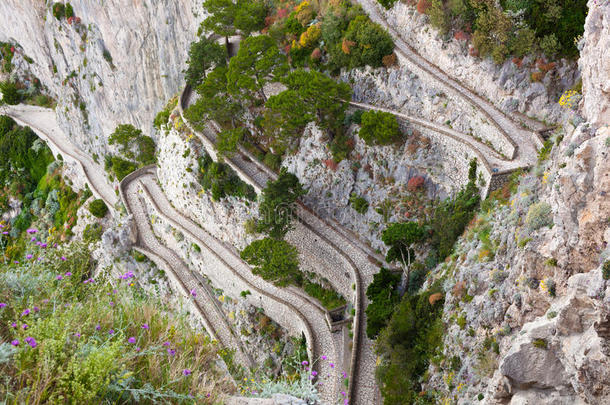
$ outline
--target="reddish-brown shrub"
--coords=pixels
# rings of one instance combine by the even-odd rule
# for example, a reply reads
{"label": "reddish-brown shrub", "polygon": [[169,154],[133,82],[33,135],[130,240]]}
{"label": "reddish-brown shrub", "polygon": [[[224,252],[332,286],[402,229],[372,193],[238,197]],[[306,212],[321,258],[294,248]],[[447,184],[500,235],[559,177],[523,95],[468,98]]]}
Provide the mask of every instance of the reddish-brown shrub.
{"label": "reddish-brown shrub", "polygon": [[328,160],[323,160],[323,162],[326,166],[328,168],[333,171],[336,171],[338,167],[338,163],[336,162],[332,159],[326,159]]}
{"label": "reddish-brown shrub", "polygon": [[434,305],[437,302],[443,298],[443,294],[439,292],[440,293],[435,293],[430,295],[429,297],[429,301],[430,305]]}
{"label": "reddish-brown shrub", "polygon": [[466,41],[470,39],[470,35],[467,33],[461,30],[455,33],[454,36],[455,39],[461,41]]}
{"label": "reddish-brown shrub", "polygon": [[416,176],[409,179],[409,180],[407,184],[407,188],[410,192],[414,192],[419,190],[424,186],[425,182],[425,178],[422,176]]}
{"label": "reddish-brown shrub", "polygon": [[393,53],[388,55],[387,55],[382,58],[382,62],[384,66],[388,68],[393,66],[396,65],[397,61],[397,57],[395,53]]}
{"label": "reddish-brown shrub", "polygon": [[521,68],[523,61],[523,59],[521,58],[514,57],[513,59],[512,57],[512,61],[517,67]]}
{"label": "reddish-brown shrub", "polygon": [[541,71],[539,71],[531,73],[531,81],[534,82],[538,82],[542,81],[545,75],[545,72]]}
{"label": "reddish-brown shrub", "polygon": [[321,57],[321,50],[319,48],[315,48],[312,52],[311,57],[312,60],[319,60]]}
{"label": "reddish-brown shrub", "polygon": [[460,281],[455,284],[452,290],[452,293],[455,297],[460,298],[462,297],[465,291],[465,283],[464,281]]}
{"label": "reddish-brown shrub", "polygon": [[554,62],[549,62],[551,63],[544,64],[540,64],[539,67],[540,70],[546,73],[547,72],[553,69],[556,65],[556,63]]}
{"label": "reddish-brown shrub", "polygon": [[424,14],[431,6],[431,0],[419,0],[417,6],[417,10],[420,14]]}
{"label": "reddish-brown shrub", "polygon": [[472,46],[469,49],[469,55],[473,57],[478,57],[479,55],[479,50]]}
{"label": "reddish-brown shrub", "polygon": [[356,43],[352,41],[345,39],[343,39],[342,46],[342,51],[346,54],[350,54],[351,50],[351,46],[352,47],[357,44]]}

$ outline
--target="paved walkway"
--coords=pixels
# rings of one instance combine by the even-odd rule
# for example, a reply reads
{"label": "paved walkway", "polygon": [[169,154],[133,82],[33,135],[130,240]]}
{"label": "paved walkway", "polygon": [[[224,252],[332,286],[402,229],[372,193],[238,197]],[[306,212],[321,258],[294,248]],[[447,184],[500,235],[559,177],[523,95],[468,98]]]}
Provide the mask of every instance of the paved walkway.
{"label": "paved walkway", "polygon": [[499,133],[517,147],[516,155],[513,159],[518,162],[516,167],[529,167],[537,161],[537,150],[542,146],[542,142],[536,133],[531,130],[522,128],[519,122],[519,117],[509,117],[490,102],[453,78],[417,53],[415,49],[408,45],[397,31],[389,25],[383,15],[384,11],[376,0],[356,0],[362,7],[372,20],[385,28],[393,38],[398,56],[401,63],[417,74],[429,76],[448,92],[463,99],[474,107],[485,116],[495,126]]}
{"label": "paved walkway", "polygon": [[106,173],[101,165],[97,164],[88,156],[73,144],[67,138],[57,123],[55,111],[49,109],[35,106],[23,105],[18,105],[14,106],[0,106],[0,114],[11,116],[19,125],[28,126],[42,139],[50,143],[61,153],[64,160],[69,160],[77,164],[85,177],[87,182],[90,186],[91,190],[96,197],[105,201],[111,211],[115,211],[115,206],[119,201],[119,197],[106,178]]}

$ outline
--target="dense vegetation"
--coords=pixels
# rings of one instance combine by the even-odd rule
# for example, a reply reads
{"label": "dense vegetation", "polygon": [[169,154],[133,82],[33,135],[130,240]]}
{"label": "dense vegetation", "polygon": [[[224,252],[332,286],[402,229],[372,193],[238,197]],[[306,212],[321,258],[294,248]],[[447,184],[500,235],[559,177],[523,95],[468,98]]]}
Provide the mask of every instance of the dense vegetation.
{"label": "dense vegetation", "polygon": [[256,240],[246,247],[241,253],[241,258],[254,267],[252,272],[280,286],[294,285],[302,288],[313,297],[317,299],[328,309],[333,309],[345,304],[344,298],[334,291],[321,283],[314,274],[302,272],[299,267],[298,251],[294,246],[284,240],[286,233],[293,228],[293,222],[296,218],[297,200],[306,193],[295,175],[282,168],[277,180],[269,182],[262,192],[258,216],[253,225],[253,230],[266,235],[263,239]]}
{"label": "dense vegetation", "polygon": [[117,145],[119,151],[119,155],[106,155],[105,162],[105,168],[107,171],[111,170],[119,181],[138,168],[155,163],[156,159],[155,152],[156,146],[153,139],[149,136],[143,135],[142,131],[129,124],[120,124],[109,138],[109,145]]}
{"label": "dense vegetation", "polygon": [[[481,56],[491,56],[498,64],[511,55],[519,58],[532,53],[542,52],[548,57],[577,57],[578,53],[576,42],[584,31],[584,23],[587,12],[586,0],[502,0],[498,2],[490,0],[418,0],[417,5],[418,11],[429,14],[431,24],[444,34],[455,32],[455,38],[467,38],[471,36],[474,47]],[[395,2],[385,0],[379,2],[386,6],[390,6]]]}
{"label": "dense vegetation", "polygon": [[388,112],[376,111],[366,111],[361,114],[360,121],[361,121],[359,135],[368,145],[378,144],[379,145],[387,145],[399,140],[401,136],[401,134],[396,116]]}
{"label": "dense vegetation", "polygon": [[[342,67],[381,66],[385,57],[393,53],[393,43],[389,35],[380,27],[369,20],[359,7],[345,1],[300,2],[288,1],[244,1],[206,0],[203,5],[211,15],[202,23],[202,28],[224,38],[239,32],[245,36],[236,55],[226,64],[222,52],[207,38],[202,36],[192,45],[187,73],[189,83],[195,86],[201,98],[187,109],[186,116],[196,127],[201,128],[207,120],[215,120],[224,128],[218,140],[222,153],[230,155],[241,143],[274,169],[278,169],[278,161],[284,153],[295,149],[306,125],[315,121],[328,135],[328,146],[337,162],[348,156],[353,145],[344,133],[346,103],[351,97],[349,86],[335,81],[322,72],[337,73]],[[282,82],[288,89],[275,95],[265,94],[265,86],[273,82]],[[249,36],[259,30],[261,35]],[[196,61],[206,60],[205,65]],[[237,130],[247,126],[249,130]]]}
{"label": "dense vegetation", "polygon": [[198,159],[199,167],[199,181],[204,190],[211,192],[213,201],[217,201],[224,197],[231,196],[240,197],[252,200],[256,199],[256,193],[252,186],[242,181],[238,176],[226,163],[216,162],[207,154]]}
{"label": "dense vegetation", "polygon": [[117,403],[121,404],[169,402],[174,403],[213,403],[224,393],[233,391],[218,364],[218,348],[205,336],[194,331],[190,326],[185,313],[176,312],[155,298],[146,297],[133,277],[114,287],[102,277],[90,278],[94,264],[85,245],[74,244],[54,249],[38,247],[33,241],[28,247],[21,264],[3,265],[0,274],[0,365],[0,400],[17,403]]}

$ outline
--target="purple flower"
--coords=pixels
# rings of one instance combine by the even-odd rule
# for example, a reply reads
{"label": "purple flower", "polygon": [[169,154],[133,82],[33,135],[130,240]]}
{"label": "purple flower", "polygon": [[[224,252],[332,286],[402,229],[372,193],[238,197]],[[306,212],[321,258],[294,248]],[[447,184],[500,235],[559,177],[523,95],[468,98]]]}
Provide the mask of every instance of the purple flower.
{"label": "purple flower", "polygon": [[31,240],[31,242],[35,242],[36,241],[36,237],[32,237]]}
{"label": "purple flower", "polygon": [[78,338],[82,337],[81,336],[81,334],[77,332],[73,334],[75,335],[74,336]]}
{"label": "purple flower", "polygon": [[135,350],[137,352],[138,352],[142,349],[140,347],[136,347]]}
{"label": "purple flower", "polygon": [[64,278],[60,275],[57,275],[56,278],[57,280],[61,280]]}
{"label": "purple flower", "polygon": [[342,372],[342,376],[343,378],[347,378],[347,376],[346,372]]}
{"label": "purple flower", "polygon": [[49,302],[49,300],[47,299],[43,299],[42,303],[43,302],[45,304]]}
{"label": "purple flower", "polygon": [[349,405],[349,401],[346,397],[346,399],[344,399],[344,405]]}
{"label": "purple flower", "polygon": [[43,243],[39,246],[41,246],[41,248],[46,248],[47,247],[47,243]]}
{"label": "purple flower", "polygon": [[100,332],[101,328],[100,324],[97,324],[95,328],[98,332],[99,330]]}
{"label": "purple flower", "polygon": [[26,254],[26,258],[29,260],[33,258],[33,255],[32,254],[28,254],[27,256]]}
{"label": "purple flower", "polygon": [[13,322],[11,323],[11,327],[16,328],[17,328],[17,323]]}
{"label": "purple flower", "polygon": [[37,344],[36,340],[32,337],[26,337],[24,340],[33,348],[34,348],[38,345]]}
{"label": "purple flower", "polygon": [[307,366],[309,364],[308,361],[304,360],[304,362],[303,360],[301,364],[304,366]]}
{"label": "purple flower", "polygon": [[36,230],[38,229],[30,228],[25,231],[29,234],[34,234],[38,231]]}
{"label": "purple flower", "polygon": [[335,364],[334,366],[334,363],[329,363],[330,367],[333,368],[334,368]]}
{"label": "purple flower", "polygon": [[341,391],[342,396],[344,396],[345,398],[346,394],[345,391]]}
{"label": "purple flower", "polygon": [[23,331],[24,330],[28,329],[29,326],[27,324],[23,324],[22,327]]}
{"label": "purple flower", "polygon": [[110,301],[109,304],[110,306],[114,306],[114,302]]}
{"label": "purple flower", "polygon": [[0,308],[4,308],[8,305],[6,303],[0,302]]}
{"label": "purple flower", "polygon": [[67,277],[71,276],[73,274],[70,272],[66,272],[65,275]]}
{"label": "purple flower", "polygon": [[66,261],[67,260],[66,257],[62,256],[61,257],[60,259],[63,261]]}
{"label": "purple flower", "polygon": [[192,373],[190,369],[184,369],[182,373],[185,376],[187,376],[191,374]]}
{"label": "purple flower", "polygon": [[322,360],[326,360],[327,358],[327,356],[326,355],[322,355],[321,358]]}
{"label": "purple flower", "polygon": [[16,346],[18,346],[20,342],[18,342],[20,341],[16,339],[12,341],[11,340],[11,345]]}
{"label": "purple flower", "polygon": [[194,297],[198,296],[197,295],[195,288],[194,290],[193,288],[190,292],[190,294]]}
{"label": "purple flower", "polygon": [[29,315],[30,311],[30,310],[26,308],[22,313],[21,316],[25,316]]}
{"label": "purple flower", "polygon": [[111,335],[115,333],[116,332],[112,329],[111,329],[107,332]]}
{"label": "purple flower", "polygon": [[317,370],[316,372],[315,370],[311,372],[311,375],[315,377],[318,373],[317,374]]}
{"label": "purple flower", "polygon": [[14,261],[14,264],[19,264],[19,261]]}
{"label": "purple flower", "polygon": [[168,347],[170,346],[170,342],[168,341],[165,342],[161,345]]}
{"label": "purple flower", "polygon": [[3,231],[2,233],[3,235],[7,235],[10,233],[7,231]]}
{"label": "purple flower", "polygon": [[131,344],[135,344],[136,342],[136,338],[134,337],[130,337],[129,336],[128,341]]}
{"label": "purple flower", "polygon": [[175,355],[176,351],[176,350],[168,348],[167,350],[168,354],[172,356]]}
{"label": "purple flower", "polygon": [[145,323],[143,324],[142,324],[141,328],[147,330],[149,330],[149,325]]}

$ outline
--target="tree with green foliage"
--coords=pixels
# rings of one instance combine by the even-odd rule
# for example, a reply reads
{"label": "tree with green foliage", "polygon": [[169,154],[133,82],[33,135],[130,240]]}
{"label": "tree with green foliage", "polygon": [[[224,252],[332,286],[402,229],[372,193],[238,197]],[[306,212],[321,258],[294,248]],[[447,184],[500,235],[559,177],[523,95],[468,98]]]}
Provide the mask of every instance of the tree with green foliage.
{"label": "tree with green foliage", "polygon": [[9,80],[4,82],[0,82],[0,91],[2,94],[2,98],[0,101],[10,105],[16,105],[20,103],[22,98],[18,91],[16,84]]}
{"label": "tree with green foliage", "polygon": [[253,32],[259,31],[265,27],[265,19],[267,15],[268,11],[267,7],[264,1],[260,0],[240,0],[237,4],[237,8],[234,22],[235,28],[239,30],[243,35],[247,37]]}
{"label": "tree with green foliage", "polygon": [[217,134],[217,139],[216,148],[221,155],[226,156],[231,156],[237,149],[239,144],[244,137],[246,132],[245,128],[240,127],[233,129],[224,130]]}
{"label": "tree with green foliage", "polygon": [[394,273],[387,269],[382,267],[378,273],[373,276],[373,281],[367,288],[366,295],[370,302],[366,309],[367,323],[366,333],[369,338],[372,339],[376,338],[379,333],[388,323],[396,306],[400,300],[397,290],[400,280],[400,274]]}
{"label": "tree with green foliage", "polygon": [[[118,145],[120,153],[126,158],[131,160],[134,159],[138,162],[143,165],[151,164],[155,162],[155,152],[156,146],[153,139],[151,137],[143,135],[142,131],[129,124],[119,124],[111,135],[108,140],[109,145]],[[134,149],[137,150],[137,156],[134,152]]]}
{"label": "tree with green foliage", "polygon": [[226,65],[227,53],[226,47],[221,46],[213,40],[202,36],[198,41],[191,43],[189,53],[189,57],[187,63],[188,67],[185,73],[186,83],[194,87],[200,85],[205,78],[207,70],[215,66],[222,66]]}
{"label": "tree with green foliage", "polygon": [[127,175],[131,173],[137,169],[137,165],[133,162],[126,160],[116,156],[111,156],[111,168],[113,172],[119,181],[123,180]]}
{"label": "tree with green foliage", "polygon": [[378,0],[378,1],[384,8],[389,9],[392,7],[397,0]]}
{"label": "tree with green foliage", "polygon": [[236,31],[234,24],[235,17],[237,10],[237,5],[231,0],[205,0],[203,3],[203,7],[209,15],[203,22],[202,26],[206,31],[214,33],[222,37],[225,37],[226,44],[228,44],[228,37],[234,35]]}
{"label": "tree with green foliage", "polygon": [[207,154],[198,159],[199,167],[199,181],[203,189],[207,191],[211,191],[212,196],[212,200],[217,201],[227,196],[232,196],[245,198],[251,200],[256,199],[256,193],[252,186],[242,181],[239,177],[227,164],[220,162],[216,162]]}
{"label": "tree with green foliage", "polygon": [[378,67],[382,66],[382,58],[392,53],[394,48],[394,44],[390,35],[380,26],[372,21],[365,15],[359,15],[350,22],[345,34],[342,45],[344,53],[348,55],[349,63],[350,68],[365,66]]}
{"label": "tree with green foliage", "polygon": [[470,163],[468,184],[464,187],[452,198],[448,198],[437,205],[431,218],[430,227],[432,231],[431,243],[438,254],[438,261],[441,261],[450,254],[457,239],[463,232],[468,223],[470,222],[479,206],[480,198],[479,191],[475,183],[476,179],[477,167],[476,159],[473,159]]}
{"label": "tree with green foliage", "polygon": [[270,281],[279,286],[286,286],[290,284],[301,285],[303,281],[303,277],[299,269],[298,251],[294,246],[283,240],[268,237],[253,242],[244,249],[241,253],[241,258],[249,264],[253,266],[253,273],[259,275],[264,279]]}
{"label": "tree with green foliage", "polygon": [[398,405],[420,403],[435,403],[434,399],[419,394],[422,392],[421,381],[428,368],[431,360],[442,353],[442,346],[445,329],[442,321],[443,303],[442,287],[436,282],[428,291],[413,296],[405,295],[395,310],[386,327],[379,333],[376,343],[376,351],[380,358],[380,363],[375,372],[384,401],[384,405]]}
{"label": "tree with green foliage", "polygon": [[98,218],[102,218],[105,217],[108,211],[108,208],[104,201],[100,199],[96,199],[89,204],[89,210],[91,214]]}
{"label": "tree with green foliage", "polygon": [[259,206],[259,219],[257,223],[257,232],[264,233],[275,239],[282,239],[293,226],[292,221],[296,214],[296,201],[302,196],[306,194],[306,191],[295,175],[282,168],[278,177],[276,180],[268,182],[266,187],[262,191],[261,198],[261,202]]}
{"label": "tree with green foliage", "polygon": [[372,111],[365,111],[361,117],[361,127],[358,135],[369,145],[388,145],[400,139],[401,135],[397,118],[392,114],[387,112],[371,110]]}
{"label": "tree with green foliage", "polygon": [[382,241],[390,248],[385,256],[388,263],[395,262],[399,262],[405,274],[407,290],[409,287],[411,263],[414,256],[413,247],[423,239],[424,235],[424,229],[414,222],[406,222],[404,223],[394,223],[388,226],[382,233]]}
{"label": "tree with green foliage", "polygon": [[227,93],[227,68],[224,66],[217,66],[205,79],[201,85],[197,87],[197,91],[200,97],[195,103],[188,107],[185,113],[188,120],[197,126],[203,126],[207,120],[215,120],[221,124],[230,123],[233,128],[235,128],[235,123],[240,117],[243,111],[241,104],[235,99]]}
{"label": "tree with green foliage", "polygon": [[266,101],[266,97],[263,91],[264,85],[268,82],[282,76],[287,72],[289,68],[286,57],[279,50],[274,40],[266,34],[253,37],[249,37],[242,41],[237,55],[231,58],[228,68],[227,75],[227,79],[228,83],[227,88],[231,94],[247,98],[251,100],[257,96],[264,101]]}
{"label": "tree with green foliage", "polygon": [[290,141],[300,137],[306,125],[310,122],[314,120],[314,116],[310,113],[310,106],[306,104],[296,90],[286,90],[278,94],[270,97],[265,104],[265,109],[263,125],[265,133],[271,140],[269,143],[272,148],[279,153],[283,153]]}

